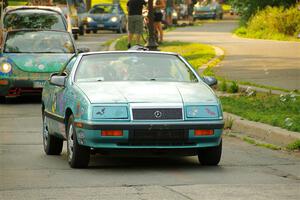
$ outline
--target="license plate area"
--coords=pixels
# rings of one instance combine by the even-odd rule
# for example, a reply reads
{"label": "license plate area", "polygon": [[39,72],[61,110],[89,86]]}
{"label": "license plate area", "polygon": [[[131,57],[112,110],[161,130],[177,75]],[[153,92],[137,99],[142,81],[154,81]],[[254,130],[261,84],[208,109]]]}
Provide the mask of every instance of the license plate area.
{"label": "license plate area", "polygon": [[45,83],[45,81],[34,81],[33,84],[33,88],[43,88]]}
{"label": "license plate area", "polygon": [[150,146],[148,145],[158,146],[156,145],[169,146],[179,146],[188,144],[188,131],[183,129],[166,129],[162,130],[158,129],[151,129],[153,130],[143,129],[141,130],[137,129],[139,130],[134,130],[130,131],[129,136],[129,141],[128,139],[129,144],[134,146],[141,145]]}

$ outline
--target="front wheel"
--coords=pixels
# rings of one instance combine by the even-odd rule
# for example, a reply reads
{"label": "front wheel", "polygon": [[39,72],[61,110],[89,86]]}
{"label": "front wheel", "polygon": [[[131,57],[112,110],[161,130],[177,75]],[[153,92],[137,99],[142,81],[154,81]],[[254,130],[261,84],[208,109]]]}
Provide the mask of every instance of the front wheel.
{"label": "front wheel", "polygon": [[74,125],[74,119],[73,115],[71,115],[68,122],[67,133],[67,152],[69,165],[73,168],[84,168],[88,166],[90,158],[90,148],[85,146],[80,145],[78,142],[76,133]]}
{"label": "front wheel", "polygon": [[43,115],[43,142],[44,150],[47,155],[60,155],[62,151],[63,145],[63,139],[61,139],[50,134],[49,133],[47,122],[47,119],[45,115]]}
{"label": "front wheel", "polygon": [[222,139],[220,143],[218,146],[212,147],[200,148],[198,151],[198,158],[199,162],[203,165],[218,165],[220,161],[222,152]]}
{"label": "front wheel", "polygon": [[95,34],[99,31],[96,29],[94,29],[93,32]]}
{"label": "front wheel", "polygon": [[77,40],[78,40],[78,34],[73,34],[74,39]]}

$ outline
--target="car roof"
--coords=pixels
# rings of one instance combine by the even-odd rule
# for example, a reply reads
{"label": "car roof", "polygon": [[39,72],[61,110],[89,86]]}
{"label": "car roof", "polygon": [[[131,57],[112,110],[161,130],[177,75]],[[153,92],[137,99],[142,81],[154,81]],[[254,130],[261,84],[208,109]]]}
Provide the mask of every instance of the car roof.
{"label": "car roof", "polygon": [[117,4],[111,3],[112,4],[108,3],[102,3],[100,4],[96,4],[92,7],[103,6],[117,6],[121,4]]}
{"label": "car roof", "polygon": [[172,52],[153,51],[149,51],[133,50],[129,50],[127,51],[103,51],[91,52],[81,53],[82,56],[89,55],[106,54],[112,54],[119,53],[117,54],[121,53],[126,54],[130,53],[143,54],[154,54],[167,55],[171,55],[178,56],[179,54]]}
{"label": "car roof", "polygon": [[71,34],[67,31],[59,30],[52,30],[48,29],[50,30],[46,29],[48,30],[42,29],[14,29],[6,31],[7,33],[16,32],[22,32],[20,31],[26,32],[24,31],[29,32],[58,32]]}
{"label": "car roof", "polygon": [[61,14],[62,14],[62,10],[58,7],[54,6],[9,6],[5,8],[4,13],[13,12],[13,11],[22,10],[43,10],[57,12]]}

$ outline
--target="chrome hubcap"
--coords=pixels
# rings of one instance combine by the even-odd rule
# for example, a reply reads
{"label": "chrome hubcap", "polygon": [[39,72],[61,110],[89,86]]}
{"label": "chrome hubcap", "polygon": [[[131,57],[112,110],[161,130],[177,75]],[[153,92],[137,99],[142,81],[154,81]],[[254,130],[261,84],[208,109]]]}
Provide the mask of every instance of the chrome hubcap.
{"label": "chrome hubcap", "polygon": [[74,144],[73,133],[73,125],[71,124],[69,128],[68,137],[68,155],[69,153],[68,157],[70,161],[71,160],[73,156],[73,148]]}
{"label": "chrome hubcap", "polygon": [[45,148],[47,145],[49,134],[47,124],[47,119],[44,115],[43,126],[43,141]]}

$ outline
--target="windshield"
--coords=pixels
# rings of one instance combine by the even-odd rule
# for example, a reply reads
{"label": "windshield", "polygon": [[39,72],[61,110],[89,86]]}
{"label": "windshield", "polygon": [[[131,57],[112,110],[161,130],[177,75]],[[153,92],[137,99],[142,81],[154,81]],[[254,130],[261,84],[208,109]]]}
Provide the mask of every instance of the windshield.
{"label": "windshield", "polygon": [[17,32],[8,32],[7,38],[4,49],[4,52],[9,53],[73,53],[75,52],[73,44],[69,34],[65,32],[43,31],[33,31],[35,32],[27,31],[19,31]]}
{"label": "windshield", "polygon": [[20,11],[17,11],[11,12],[6,15],[5,14],[4,23],[4,28],[9,29],[36,29],[55,30],[61,30],[66,31],[66,27],[63,21],[62,16],[57,13],[48,11],[38,10],[24,10]]}
{"label": "windshield", "polygon": [[94,7],[93,7],[90,12],[92,14],[117,14],[118,12],[118,10],[116,6],[110,5],[99,5]]}
{"label": "windshield", "polygon": [[86,55],[82,57],[76,72],[75,80],[79,82],[98,81],[159,81],[192,82],[198,82],[197,78],[193,72],[189,69],[183,61],[174,55],[143,53],[115,53],[113,54],[108,54]]}

